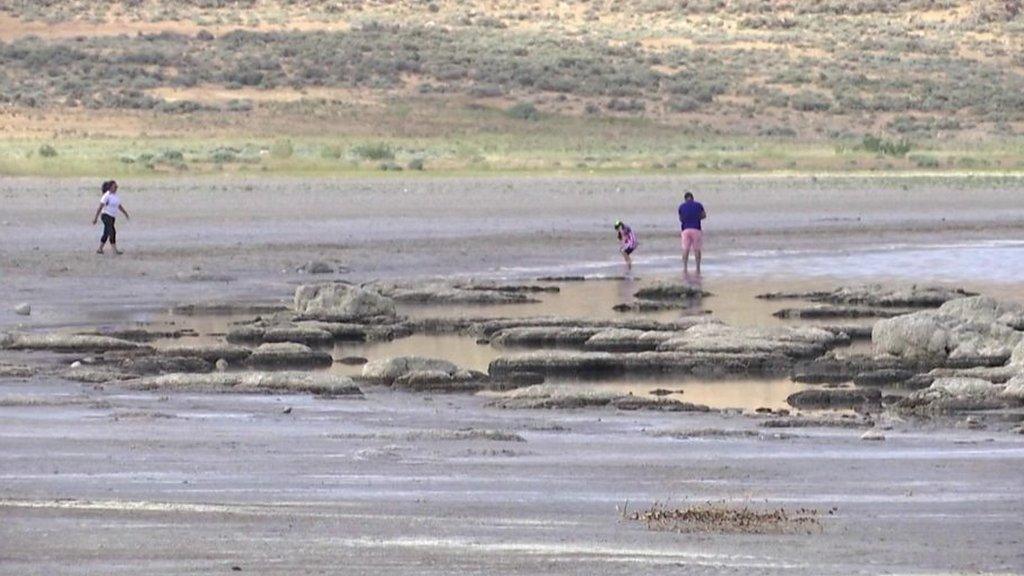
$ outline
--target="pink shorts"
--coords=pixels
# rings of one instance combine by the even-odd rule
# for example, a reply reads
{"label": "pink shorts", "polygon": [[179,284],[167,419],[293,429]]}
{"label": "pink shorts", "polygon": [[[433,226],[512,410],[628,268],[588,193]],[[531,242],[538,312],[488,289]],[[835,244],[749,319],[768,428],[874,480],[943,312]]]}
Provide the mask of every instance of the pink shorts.
{"label": "pink shorts", "polygon": [[703,246],[702,231],[697,229],[686,229],[681,232],[681,241],[682,249],[685,250],[701,251]]}

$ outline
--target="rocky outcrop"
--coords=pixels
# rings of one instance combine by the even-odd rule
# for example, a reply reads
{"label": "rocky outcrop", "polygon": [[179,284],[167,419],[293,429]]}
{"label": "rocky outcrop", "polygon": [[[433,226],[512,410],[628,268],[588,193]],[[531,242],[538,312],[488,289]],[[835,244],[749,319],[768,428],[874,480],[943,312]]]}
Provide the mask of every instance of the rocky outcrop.
{"label": "rocky outcrop", "polygon": [[119,363],[119,368],[125,372],[142,375],[170,373],[201,373],[213,371],[213,363],[202,358],[183,356],[141,356],[137,357],[126,358]]}
{"label": "rocky outcrop", "polygon": [[1000,397],[1005,400],[1019,404],[1024,404],[1024,371],[1021,374],[1013,378],[1007,382],[1000,393]]}
{"label": "rocky outcrop", "polygon": [[897,368],[883,368],[859,372],[853,379],[854,384],[861,386],[873,386],[877,387],[888,386],[899,386],[911,380],[917,373],[916,371]]}
{"label": "rocky outcrop", "polygon": [[190,329],[174,330],[153,330],[139,327],[135,328],[130,327],[128,328],[119,328],[80,332],[78,334],[87,335],[96,335],[109,337],[136,342],[145,343],[161,340],[177,339],[187,336],[199,336],[196,332]]}
{"label": "rocky outcrop", "polygon": [[587,278],[583,276],[575,275],[568,276],[548,276],[538,277],[535,281],[542,282],[582,282],[587,280]]}
{"label": "rocky outcrop", "polygon": [[213,301],[208,302],[179,304],[171,308],[171,312],[176,315],[190,316],[209,315],[252,315],[273,314],[287,311],[288,307],[283,304],[273,303],[240,303],[232,301]]}
{"label": "rocky outcrop", "polygon": [[528,290],[497,289],[488,285],[463,285],[438,282],[415,284],[379,285],[381,293],[397,302],[409,304],[438,305],[488,305],[536,303],[540,301],[529,295]]}
{"label": "rocky outcrop", "polygon": [[798,299],[833,304],[870,306],[876,307],[919,308],[935,308],[951,300],[975,295],[962,289],[939,286],[918,285],[886,286],[878,284],[840,287],[830,291],[822,291],[787,293],[770,293],[758,295],[761,299]]}
{"label": "rocky outcrop", "polygon": [[713,313],[709,310],[697,308],[699,302],[684,300],[635,300],[630,302],[618,304],[613,306],[613,310],[617,312],[632,312],[636,313],[649,312],[670,311],[675,310],[684,311],[688,314],[699,315],[705,315]]}
{"label": "rocky outcrop", "polygon": [[880,389],[836,388],[827,388],[825,389],[808,389],[793,394],[787,397],[787,403],[796,408],[807,409],[848,408],[861,406],[865,404],[881,405],[882,395]]}
{"label": "rocky outcrop", "polygon": [[108,366],[76,365],[63,370],[60,375],[63,379],[76,382],[95,384],[102,384],[118,382],[139,378],[139,374],[124,371]]}
{"label": "rocky outcrop", "polygon": [[353,342],[390,340],[396,337],[409,335],[411,330],[402,324],[376,324],[372,325],[346,322],[304,321],[294,323],[271,320],[259,320],[248,324],[235,326],[228,333],[226,338],[229,342],[246,343],[264,343],[295,342],[310,345],[324,345],[339,341]]}
{"label": "rocky outcrop", "polygon": [[861,416],[845,416],[823,415],[810,416],[804,415],[773,417],[761,422],[760,426],[767,428],[808,428],[817,427],[853,429],[874,427],[875,423],[872,419]]}
{"label": "rocky outcrop", "polygon": [[737,327],[708,323],[694,326],[660,344],[656,350],[664,352],[721,353],[748,354],[774,354],[796,358],[809,358],[819,356],[827,350],[841,342],[840,337],[829,331],[811,327]]}
{"label": "rocky outcrop", "polygon": [[383,295],[375,290],[342,283],[300,285],[296,290],[294,298],[294,308],[300,319],[307,319],[338,322],[392,322],[398,317],[394,300]]}
{"label": "rocky outcrop", "polygon": [[490,337],[490,344],[497,347],[565,347],[582,348],[587,341],[600,332],[601,328],[569,327],[516,327],[501,330]]}
{"label": "rocky outcrop", "polygon": [[490,363],[489,372],[492,378],[499,378],[505,375],[520,372],[530,372],[548,376],[555,375],[600,377],[626,374],[637,375],[695,375],[710,378],[725,377],[733,375],[778,375],[786,373],[791,365],[791,359],[778,354],[647,352],[614,354],[602,352],[544,351],[499,357]]}
{"label": "rocky outcrop", "polygon": [[313,260],[308,262],[297,268],[297,271],[301,273],[312,274],[331,274],[335,273],[335,269],[333,265],[325,261],[319,260]]}
{"label": "rocky outcrop", "polygon": [[247,365],[255,367],[283,369],[288,368],[316,368],[330,366],[334,361],[329,353],[312,349],[302,344],[294,343],[272,343],[260,345],[245,361]]}
{"label": "rocky outcrop", "polygon": [[615,320],[590,320],[568,317],[525,317],[523,318],[506,318],[489,320],[481,319],[460,324],[461,331],[467,334],[480,337],[489,338],[498,332],[512,328],[526,327],[539,328],[593,328],[602,330],[617,329],[625,329],[647,331],[681,331],[699,324],[715,322],[706,318],[695,317],[666,322],[639,318],[626,318]]}
{"label": "rocky outcrop", "polygon": [[669,300],[692,299],[699,299],[712,295],[699,288],[684,284],[664,282],[660,282],[641,288],[634,293],[634,297],[641,300]]}
{"label": "rocky outcrop", "polygon": [[453,373],[443,370],[420,370],[408,372],[397,378],[391,383],[393,387],[419,392],[450,393],[470,393],[480,391],[490,386],[489,376],[483,373],[459,370]]}
{"label": "rocky outcrop", "polygon": [[1024,326],[1024,306],[1012,303],[1002,303],[987,297],[971,297],[948,302],[936,310],[920,312],[880,321],[874,327],[872,339],[877,352],[922,361],[936,366],[949,365],[960,367],[1000,365],[1010,359],[1016,347],[1021,344],[1023,334],[1017,330]]}
{"label": "rocky outcrop", "polygon": [[326,372],[229,372],[227,373],[193,374],[171,374],[143,378],[130,384],[131,388],[143,390],[165,390],[203,392],[233,392],[294,393],[303,392],[329,396],[362,396],[361,391],[350,378]]}
{"label": "rocky outcrop", "polygon": [[240,343],[281,343],[290,342],[311,345],[324,345],[332,342],[336,339],[332,333],[315,326],[294,324],[282,325],[269,325],[251,324],[253,325],[236,326],[227,333],[226,338],[229,342]]}
{"label": "rocky outcrop", "polygon": [[845,318],[890,318],[912,312],[912,310],[894,308],[820,304],[809,307],[795,308],[787,308],[779,310],[772,314],[776,317],[786,319],[822,319]]}
{"label": "rocky outcrop", "polygon": [[36,371],[33,367],[21,365],[0,364],[0,378],[28,378],[34,375]]}
{"label": "rocky outcrop", "polygon": [[591,351],[624,352],[654,351],[663,343],[676,336],[680,332],[660,331],[650,331],[613,328],[601,330],[585,341],[584,348]]}
{"label": "rocky outcrop", "polygon": [[250,349],[232,344],[175,344],[170,346],[160,348],[156,351],[157,355],[168,357],[195,357],[212,363],[222,359],[232,364],[243,361],[253,353]]}
{"label": "rocky outcrop", "polygon": [[707,406],[699,404],[663,398],[651,398],[629,395],[617,397],[611,401],[611,405],[620,410],[630,411],[643,410],[648,411],[671,412],[708,412],[712,410]]}
{"label": "rocky outcrop", "polygon": [[889,356],[870,356],[859,354],[840,354],[835,351],[830,351],[821,357],[799,362],[794,366],[791,378],[796,382],[812,384],[837,383],[852,381],[862,374],[885,370],[905,370],[916,373],[921,369],[915,361]]}
{"label": "rocky outcrop", "polygon": [[411,335],[414,331],[412,326],[404,322],[367,324],[335,322],[311,321],[303,321],[295,324],[300,327],[315,328],[330,333],[334,341],[388,341]]}
{"label": "rocky outcrop", "polygon": [[363,378],[372,382],[386,385],[390,385],[402,378],[411,379],[410,374],[425,374],[429,374],[431,378],[437,378],[441,373],[453,378],[459,371],[458,366],[446,360],[413,356],[403,356],[371,361],[363,366],[362,373]]}
{"label": "rocky outcrop", "polygon": [[833,333],[840,337],[852,340],[870,340],[872,333],[873,325],[865,325],[838,324],[834,325],[816,325],[816,327]]}
{"label": "rocky outcrop", "polygon": [[560,287],[552,285],[530,284],[517,284],[503,283],[481,282],[472,282],[470,283],[461,283],[455,284],[455,287],[462,290],[481,291],[491,291],[517,293],[560,293]]}
{"label": "rocky outcrop", "polygon": [[652,398],[575,388],[569,388],[545,385],[538,385],[516,390],[491,402],[489,406],[507,409],[577,409],[595,407],[613,407],[620,410],[631,411],[641,410],[679,412],[706,412],[711,411],[707,406],[661,398]]}
{"label": "rocky outcrop", "polygon": [[893,408],[896,412],[910,414],[927,416],[967,411],[999,409],[1020,403],[1013,397],[1013,388],[1010,395],[1004,395],[1007,387],[976,378],[953,377],[953,378],[937,378],[930,387],[915,392],[896,403]]}
{"label": "rocky outcrop", "polygon": [[54,333],[42,334],[0,333],[0,349],[14,350],[45,351],[68,353],[119,351],[128,350],[152,350],[147,346],[136,342],[99,335],[67,334]]}

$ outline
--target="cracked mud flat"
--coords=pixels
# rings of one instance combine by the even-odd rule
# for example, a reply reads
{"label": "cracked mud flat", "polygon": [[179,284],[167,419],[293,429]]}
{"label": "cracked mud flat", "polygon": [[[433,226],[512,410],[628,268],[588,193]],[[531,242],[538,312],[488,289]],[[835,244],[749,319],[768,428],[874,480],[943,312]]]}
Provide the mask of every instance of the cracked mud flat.
{"label": "cracked mud flat", "polygon": [[[494,406],[495,397],[515,397],[516,390],[450,394],[414,392],[357,382],[361,394],[327,397],[262,385],[256,394],[168,389],[137,390],[86,365],[82,383],[63,379],[71,354],[2,349],[0,360],[0,574],[29,574],[249,573],[792,574],[1024,572],[1024,439],[1003,424],[975,430],[952,420],[919,421],[843,409],[800,413],[785,398],[813,386],[789,379],[616,378],[596,383],[549,379],[542,390],[624,399],[627,410],[608,405],[568,409],[505,409]],[[0,187],[13,201],[12,224],[0,227],[5,289],[0,296],[0,331],[110,333],[173,353],[147,366],[182,365],[175,355],[204,351],[205,366],[239,350],[223,345],[232,324],[281,312],[299,283],[337,280],[407,282],[426,276],[492,277],[498,285],[540,277],[622,273],[602,223],[618,202],[615,185],[637,186],[630,221],[657,230],[668,192],[696,182],[662,179],[621,181],[500,180],[346,184],[298,181],[225,185],[187,180],[180,186],[141,182],[130,202],[137,219],[122,231],[129,254],[120,259],[91,260],[92,228],[82,227],[74,202],[51,205],[56,188],[79,190],[78,183],[28,180]],[[714,203],[719,253],[709,257],[700,306],[731,326],[779,327],[798,322],[772,317],[780,308],[815,305],[754,298],[764,292],[814,292],[865,279],[887,281],[879,267],[911,281],[925,269],[954,274],[941,280],[1001,298],[1019,296],[1017,230],[1024,219],[1013,183],[974,190],[969,199],[912,185],[881,211],[879,184],[822,186],[806,182],[702,181]],[[398,310],[415,324],[447,314],[515,318],[557,314],[604,322],[692,319],[691,308],[637,314],[612,310],[648,282],[674,281],[676,233],[645,233],[636,273],[643,280],[566,281],[522,299],[450,294]],[[656,533],[623,518],[620,509],[689,509],[707,502],[761,510],[834,510],[812,534]],[[335,342],[327,349],[336,361],[321,377],[345,385],[364,368],[338,359],[420,355],[449,360],[462,369],[483,371],[504,351],[476,335],[419,333],[390,341]],[[280,210],[278,186],[306,190],[319,212]],[[874,317],[798,320],[800,325],[869,327]],[[709,405],[710,412],[643,410],[664,400]],[[849,253],[858,238],[904,248]],[[26,250],[23,227],[46,213],[46,223]],[[312,277],[305,272],[317,260],[346,272]],[[239,385],[214,373],[196,382],[221,389]],[[820,217],[838,212],[860,218],[856,227]],[[968,243],[939,250],[950,228]],[[208,194],[214,220],[190,209]],[[863,334],[841,350],[856,353],[869,349]],[[31,300],[32,317],[16,317],[11,307]],[[87,213],[96,199],[83,189],[75,194]],[[292,376],[282,372],[259,381],[292,385]],[[766,224],[763,199],[784,215]],[[504,304],[452,308],[482,298]],[[572,218],[554,190],[572,196]],[[138,322],[162,337],[130,332]],[[885,441],[861,440],[867,428]]]}

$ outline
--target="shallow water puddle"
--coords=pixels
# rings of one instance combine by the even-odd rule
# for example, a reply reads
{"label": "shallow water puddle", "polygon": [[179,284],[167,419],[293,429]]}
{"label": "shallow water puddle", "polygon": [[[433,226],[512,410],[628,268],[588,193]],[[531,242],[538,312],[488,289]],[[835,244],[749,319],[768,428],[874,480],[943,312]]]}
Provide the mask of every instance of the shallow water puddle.
{"label": "shallow water puddle", "polygon": [[[620,320],[630,318],[670,321],[706,310],[713,311],[706,317],[734,325],[769,326],[815,324],[804,320],[781,320],[772,314],[782,308],[807,304],[803,302],[757,299],[758,294],[771,291],[800,292],[833,288],[837,283],[825,281],[772,281],[737,278],[701,278],[681,275],[676,277],[644,279],[624,278],[593,279],[553,283],[561,292],[531,294],[539,302],[524,304],[485,305],[399,305],[399,313],[414,319],[433,318],[461,318],[484,319],[551,316],[578,318],[582,320]],[[605,380],[572,381],[554,378],[547,383],[571,393],[585,387],[587,393],[650,396],[658,389],[665,398],[706,405],[715,408],[735,408],[750,411],[760,408],[788,408],[786,397],[809,387],[786,379],[752,379],[706,380],[699,378],[656,378],[617,377]],[[335,360],[330,370],[343,375],[356,376],[362,373],[362,364],[338,362],[344,358],[359,358],[371,361],[399,356],[418,356],[448,360],[465,369],[487,372],[490,363],[500,356],[525,352],[529,349],[499,348],[486,344],[478,344],[475,336],[453,334],[437,335],[418,334],[392,341],[374,342],[338,342],[328,348]],[[221,343],[233,324],[251,322],[258,314],[174,314],[162,311],[138,317],[145,329],[152,331],[188,331],[185,337],[160,339],[151,343],[158,347],[180,343],[201,344]],[[637,290],[644,286],[665,281],[686,283],[712,293],[689,309],[646,313],[613,311],[615,305],[632,301]],[[865,326],[872,324],[870,319],[837,319],[820,323]],[[850,351],[865,352],[870,351],[870,342],[855,341]]]}
{"label": "shallow water puddle", "polygon": [[[807,291],[834,287],[834,283],[822,282],[800,282],[768,283],[755,279],[707,279],[680,275],[647,279],[620,278],[590,279],[585,281],[552,283],[560,288],[560,292],[530,295],[541,302],[521,304],[452,306],[432,305],[401,305],[400,312],[414,318],[437,317],[460,317],[479,318],[559,316],[595,320],[609,320],[637,318],[665,321],[693,317],[709,310],[712,317],[734,325],[779,325],[785,322],[771,315],[787,305],[782,302],[757,299],[758,294],[773,291]],[[660,282],[682,283],[712,293],[690,309],[650,312],[618,312],[612,309],[616,305],[635,301],[634,294],[638,289]]]}
{"label": "shallow water puddle", "polygon": [[359,375],[363,368],[359,365],[346,365],[336,361],[348,356],[361,356],[371,361],[399,356],[420,356],[448,360],[465,369],[486,372],[491,361],[505,352],[490,346],[477,344],[474,338],[456,335],[415,335],[391,341],[362,343],[354,342],[338,342],[331,351],[336,362],[330,369],[346,375]]}
{"label": "shallow water puddle", "polygon": [[[681,378],[649,379],[619,378],[598,382],[588,381],[570,381],[562,379],[551,379],[543,386],[555,393],[563,392],[568,395],[578,394],[582,391],[589,395],[631,395],[642,398],[662,398],[704,405],[717,409],[736,409],[751,412],[759,408],[782,409],[793,409],[785,402],[788,396],[812,386],[793,382],[788,379],[739,379],[707,380],[695,378]],[[488,393],[498,396],[502,393]]]}

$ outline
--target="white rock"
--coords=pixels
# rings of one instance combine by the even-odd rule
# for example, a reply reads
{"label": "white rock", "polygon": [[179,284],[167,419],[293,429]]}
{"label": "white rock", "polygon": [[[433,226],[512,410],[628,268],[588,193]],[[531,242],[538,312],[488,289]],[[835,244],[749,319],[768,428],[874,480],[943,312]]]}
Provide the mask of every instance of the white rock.
{"label": "white rock", "polygon": [[1003,398],[1020,402],[1024,402],[1024,374],[1021,374],[1008,381],[999,395]]}
{"label": "white rock", "polygon": [[[877,353],[917,359],[972,358],[992,358],[1003,360],[1011,356],[1022,341],[1022,334],[1015,329],[1024,325],[1024,310],[1017,304],[1000,302],[988,297],[970,297],[950,301],[942,305],[939,309],[919,312],[878,321],[872,330],[872,339]],[[1024,361],[1024,349],[1018,355],[1019,360]]]}
{"label": "white rock", "polygon": [[232,373],[183,374],[179,373],[143,378],[132,384],[133,388],[147,390],[173,389],[202,391],[224,389],[233,391],[256,392],[307,392],[319,394],[346,394],[357,395],[362,394],[350,378],[327,372],[234,372]]}
{"label": "white rock", "polygon": [[445,360],[411,356],[404,356],[371,361],[363,366],[362,376],[366,378],[380,381],[386,383],[390,383],[401,377],[413,372],[443,372],[453,376],[460,369],[455,364]]}
{"label": "white rock", "polygon": [[860,439],[866,441],[883,441],[887,438],[880,431],[872,429],[865,432],[860,436]]}
{"label": "white rock", "polygon": [[737,327],[713,323],[694,325],[680,334],[664,341],[656,347],[658,351],[725,353],[777,353],[795,357],[811,357],[820,355],[838,339],[834,333],[816,327]]}
{"label": "white rock", "polygon": [[986,296],[975,296],[948,301],[938,309],[938,313],[958,318],[965,321],[990,324],[995,323],[1011,326],[1019,325],[1024,323],[1024,305],[1014,302],[1002,302]]}
{"label": "white rock", "polygon": [[294,298],[294,308],[297,313],[318,319],[340,321],[366,319],[376,317],[396,317],[395,302],[375,291],[346,284],[327,284],[304,285],[297,287]]}
{"label": "white rock", "polygon": [[977,378],[955,377],[949,378],[940,378],[935,380],[928,389],[949,394],[956,397],[982,397],[993,396],[1001,391],[1002,387],[996,385],[990,382]]}

